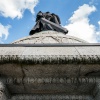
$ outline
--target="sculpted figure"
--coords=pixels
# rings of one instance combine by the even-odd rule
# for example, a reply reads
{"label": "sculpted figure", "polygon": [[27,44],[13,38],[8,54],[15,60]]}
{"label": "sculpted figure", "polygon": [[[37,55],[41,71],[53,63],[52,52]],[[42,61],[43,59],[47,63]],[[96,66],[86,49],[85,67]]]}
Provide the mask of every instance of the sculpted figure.
{"label": "sculpted figure", "polygon": [[[59,24],[61,24],[60,19],[56,14],[48,12],[44,13],[43,13],[40,11],[39,11],[36,17],[36,23],[32,30],[30,31],[29,35],[32,35],[38,32],[43,31],[49,30],[58,31],[62,31],[62,30],[58,28],[60,27],[61,29],[61,25]],[[68,31],[64,29],[64,31],[67,31],[65,33],[69,32]]]}

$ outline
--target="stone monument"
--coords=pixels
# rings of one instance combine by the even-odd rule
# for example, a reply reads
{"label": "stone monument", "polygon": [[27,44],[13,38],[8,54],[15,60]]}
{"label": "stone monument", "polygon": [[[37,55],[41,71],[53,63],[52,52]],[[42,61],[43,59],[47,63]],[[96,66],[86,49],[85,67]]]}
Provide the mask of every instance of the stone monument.
{"label": "stone monument", "polygon": [[[27,37],[17,40],[10,44],[0,44],[0,100],[100,100],[100,44],[98,43],[89,43],[79,38],[64,34],[62,31],[47,30],[43,30]],[[61,27],[57,28],[60,29]]]}

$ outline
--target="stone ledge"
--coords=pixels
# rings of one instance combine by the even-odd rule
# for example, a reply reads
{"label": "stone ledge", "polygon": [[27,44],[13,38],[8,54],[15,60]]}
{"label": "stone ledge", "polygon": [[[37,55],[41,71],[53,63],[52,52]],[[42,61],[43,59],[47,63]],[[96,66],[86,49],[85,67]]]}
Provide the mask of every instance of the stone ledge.
{"label": "stone ledge", "polygon": [[19,63],[28,64],[73,64],[71,63],[76,64],[100,64],[100,55],[0,55],[0,64],[11,63],[17,63],[21,64]]}

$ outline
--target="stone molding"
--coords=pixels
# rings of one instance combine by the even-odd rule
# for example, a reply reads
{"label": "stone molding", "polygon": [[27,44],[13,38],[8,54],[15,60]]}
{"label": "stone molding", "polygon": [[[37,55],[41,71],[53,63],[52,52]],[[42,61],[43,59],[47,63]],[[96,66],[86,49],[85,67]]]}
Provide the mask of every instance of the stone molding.
{"label": "stone molding", "polygon": [[82,56],[78,55],[0,55],[0,61],[1,65],[3,63],[24,63],[29,64],[27,63],[32,64],[72,64],[70,63],[77,64],[100,64],[100,55],[80,55]]}
{"label": "stone molding", "polygon": [[44,31],[37,33],[33,35],[20,39],[16,41],[12,42],[12,44],[21,44],[25,43],[32,44],[43,43],[41,44],[50,43],[87,43],[87,42],[83,40],[72,36],[66,35],[60,32],[52,31]]}

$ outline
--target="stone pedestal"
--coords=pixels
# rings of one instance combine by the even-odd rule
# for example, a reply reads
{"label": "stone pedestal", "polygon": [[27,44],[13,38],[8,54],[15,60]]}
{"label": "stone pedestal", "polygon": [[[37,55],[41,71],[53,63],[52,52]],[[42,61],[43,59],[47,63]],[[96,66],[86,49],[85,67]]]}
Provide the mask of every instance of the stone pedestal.
{"label": "stone pedestal", "polygon": [[[1,44],[0,47],[0,100],[100,100],[100,79],[94,79],[98,77],[100,78],[100,44],[90,44],[85,41],[82,40],[68,35],[65,35],[59,32],[51,31],[44,31],[24,38],[16,41],[11,44]],[[11,96],[10,98],[7,94],[7,88]],[[4,78],[5,81],[2,81],[1,78]]]}

